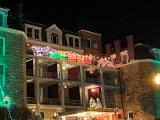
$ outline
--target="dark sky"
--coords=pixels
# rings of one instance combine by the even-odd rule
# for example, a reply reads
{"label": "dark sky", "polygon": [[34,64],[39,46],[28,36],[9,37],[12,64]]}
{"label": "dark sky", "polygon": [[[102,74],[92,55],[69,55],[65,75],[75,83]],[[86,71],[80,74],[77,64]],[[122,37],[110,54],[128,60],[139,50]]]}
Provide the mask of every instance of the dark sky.
{"label": "dark sky", "polygon": [[125,40],[125,36],[129,34],[133,34],[137,42],[142,42],[146,44],[149,44],[156,47],[160,47],[160,10],[159,3],[148,2],[140,0],[136,2],[135,0],[128,0],[128,2],[120,0],[116,1],[112,0],[103,0],[106,2],[101,2],[102,0],[89,0],[80,0],[82,1],[76,0],[72,1],[66,0],[61,1],[59,0],[16,0],[18,1],[12,0],[0,0],[0,6],[10,8],[13,13],[18,7],[18,3],[22,2],[24,6],[23,9],[24,18],[33,21],[48,25],[51,25],[55,23],[61,28],[66,29],[72,31],[77,31],[81,28],[101,33],[103,34],[103,43],[112,42],[117,39],[121,39],[123,44]]}

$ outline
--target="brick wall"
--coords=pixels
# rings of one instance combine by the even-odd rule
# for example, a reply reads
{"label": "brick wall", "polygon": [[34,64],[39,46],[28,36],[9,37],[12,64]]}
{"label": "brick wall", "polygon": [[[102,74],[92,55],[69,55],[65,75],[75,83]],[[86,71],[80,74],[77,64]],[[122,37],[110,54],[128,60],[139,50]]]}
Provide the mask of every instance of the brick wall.
{"label": "brick wall", "polygon": [[[102,51],[101,38],[101,34],[90,32],[91,31],[80,30],[80,34],[82,38],[82,45],[84,50],[84,54],[90,55],[90,54],[98,56],[101,56]],[[87,47],[87,38],[91,39],[91,47],[89,47],[91,48]],[[95,48],[95,45],[97,45],[97,48]]]}
{"label": "brick wall", "polygon": [[26,96],[26,85],[25,80],[26,75],[25,58],[25,37],[22,32],[7,28],[1,28],[0,26],[0,36],[5,38],[6,49],[6,53],[5,56],[1,57],[0,59],[5,59],[2,64],[5,64],[5,70],[6,76],[5,78],[6,82],[4,90],[6,95],[12,98],[14,104],[18,105],[22,105],[25,104]]}
{"label": "brick wall", "polygon": [[[155,95],[156,86],[154,80],[155,73],[159,72],[160,65],[159,63],[152,60],[145,60],[147,61],[136,62],[120,68],[122,84],[123,84],[124,91],[123,95],[124,109],[124,113],[127,119],[127,113],[130,111],[132,111],[134,115],[134,120],[154,120],[157,112],[156,107],[157,109],[156,98],[156,93]],[[127,93],[131,93],[130,96],[131,97],[127,97]]]}

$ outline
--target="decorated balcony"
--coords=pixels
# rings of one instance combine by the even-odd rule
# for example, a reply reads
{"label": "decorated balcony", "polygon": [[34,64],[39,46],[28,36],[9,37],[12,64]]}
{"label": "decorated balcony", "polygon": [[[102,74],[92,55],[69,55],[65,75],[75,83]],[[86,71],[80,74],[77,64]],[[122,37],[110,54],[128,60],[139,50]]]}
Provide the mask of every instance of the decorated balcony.
{"label": "decorated balcony", "polygon": [[114,66],[110,59],[111,58],[102,58],[96,57],[92,55],[84,55],[78,54],[74,52],[70,51],[65,51],[53,49],[47,46],[46,47],[33,45],[31,47],[33,51],[34,55],[39,56],[47,57],[55,60],[65,61],[68,62],[82,64],[87,65],[91,65],[99,67],[108,68],[114,68]]}

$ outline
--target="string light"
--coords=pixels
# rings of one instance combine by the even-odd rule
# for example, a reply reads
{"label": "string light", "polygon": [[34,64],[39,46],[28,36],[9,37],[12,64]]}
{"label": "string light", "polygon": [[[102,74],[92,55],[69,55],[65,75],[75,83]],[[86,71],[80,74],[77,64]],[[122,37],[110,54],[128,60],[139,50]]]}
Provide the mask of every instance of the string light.
{"label": "string light", "polygon": [[51,48],[47,46],[46,47],[38,46],[31,46],[32,50],[34,51],[37,56],[46,56],[50,58],[52,58],[58,60],[62,60],[66,61],[65,60],[70,62],[74,62],[82,64],[95,65],[99,67],[110,68],[114,68],[114,65],[110,58],[105,57],[103,58],[96,57],[90,54],[91,55],[81,55],[71,51],[67,51],[57,50]]}

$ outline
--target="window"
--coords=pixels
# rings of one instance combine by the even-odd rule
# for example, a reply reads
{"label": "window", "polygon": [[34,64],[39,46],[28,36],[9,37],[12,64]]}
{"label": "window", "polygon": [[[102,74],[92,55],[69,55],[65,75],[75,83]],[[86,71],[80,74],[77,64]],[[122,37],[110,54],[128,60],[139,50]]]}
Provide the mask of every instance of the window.
{"label": "window", "polygon": [[79,48],[79,39],[75,38],[75,47]]}
{"label": "window", "polygon": [[96,43],[94,45],[95,50],[96,49],[98,48],[98,47]]}
{"label": "window", "polygon": [[3,17],[1,13],[0,16],[0,26],[3,26]]}
{"label": "window", "polygon": [[27,36],[31,38],[32,38],[32,28],[28,27],[27,28]]}
{"label": "window", "polygon": [[4,84],[4,73],[5,73],[4,69],[4,65],[0,65],[0,86],[2,86],[3,88]]}
{"label": "window", "polygon": [[0,55],[5,55],[5,39],[0,37]]}
{"label": "window", "polygon": [[73,46],[73,38],[71,37],[69,37],[69,46]]}
{"label": "window", "polygon": [[133,93],[131,91],[127,91],[126,94],[126,101],[129,102],[133,101]]}
{"label": "window", "polygon": [[35,39],[39,39],[39,30],[37,29],[35,29]]}
{"label": "window", "polygon": [[133,117],[133,112],[128,112],[128,118],[130,118],[131,120],[135,117]]}
{"label": "window", "polygon": [[55,44],[58,44],[58,35],[56,33],[52,33],[51,36],[51,42]]}
{"label": "window", "polygon": [[89,38],[87,38],[87,45],[86,43],[87,47],[89,47],[90,49],[91,45],[91,39]]}

